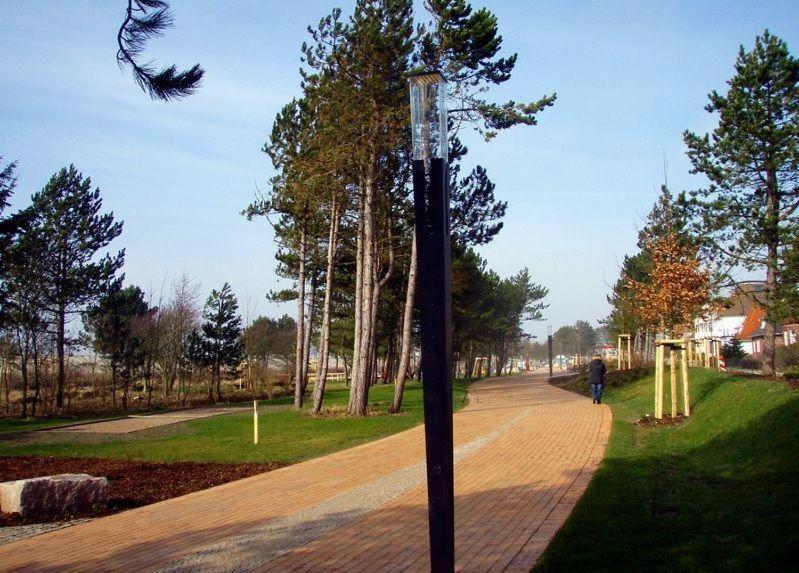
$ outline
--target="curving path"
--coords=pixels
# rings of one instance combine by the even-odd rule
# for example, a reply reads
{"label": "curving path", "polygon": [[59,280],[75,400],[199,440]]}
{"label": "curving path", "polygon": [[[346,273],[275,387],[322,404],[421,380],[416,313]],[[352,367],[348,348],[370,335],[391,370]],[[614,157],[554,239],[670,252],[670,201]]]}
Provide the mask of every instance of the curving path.
{"label": "curving path", "polygon": [[[6,545],[0,547],[0,568],[7,571],[92,570],[115,571],[429,571],[427,541],[423,430],[419,427],[380,440],[257,476]],[[586,487],[603,454],[610,430],[611,414],[607,405],[595,406],[587,399],[548,385],[543,374],[486,380],[473,385],[468,406],[455,415],[456,556],[460,571],[528,571],[559,528]]]}

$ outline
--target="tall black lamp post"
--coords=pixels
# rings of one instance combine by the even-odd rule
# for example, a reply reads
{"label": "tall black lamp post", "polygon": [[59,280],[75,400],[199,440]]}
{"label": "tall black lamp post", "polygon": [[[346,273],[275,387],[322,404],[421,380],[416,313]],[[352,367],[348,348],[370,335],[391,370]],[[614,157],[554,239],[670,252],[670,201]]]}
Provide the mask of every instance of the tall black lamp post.
{"label": "tall black lamp post", "polygon": [[415,227],[418,255],[418,305],[421,327],[421,367],[423,382],[431,570],[435,573],[454,571],[454,512],[452,390],[450,225],[448,178],[448,152],[446,94],[446,83],[439,72],[432,71],[414,75],[409,78],[413,155],[413,179],[415,214]]}

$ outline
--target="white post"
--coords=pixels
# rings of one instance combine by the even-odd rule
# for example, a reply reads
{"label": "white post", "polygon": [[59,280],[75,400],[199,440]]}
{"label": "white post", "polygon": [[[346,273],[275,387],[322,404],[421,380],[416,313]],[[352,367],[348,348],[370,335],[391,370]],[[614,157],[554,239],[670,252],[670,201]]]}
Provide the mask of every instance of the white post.
{"label": "white post", "polygon": [[253,413],[254,427],[253,425],[254,433],[254,444],[258,444],[259,435],[258,424],[258,419],[257,400],[253,400]]}

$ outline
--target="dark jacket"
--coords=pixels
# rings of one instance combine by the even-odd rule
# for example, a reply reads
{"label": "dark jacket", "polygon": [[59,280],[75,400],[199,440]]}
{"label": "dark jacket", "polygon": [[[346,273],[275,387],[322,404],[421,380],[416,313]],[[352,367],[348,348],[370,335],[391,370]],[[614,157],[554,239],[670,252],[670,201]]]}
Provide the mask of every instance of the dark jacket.
{"label": "dark jacket", "polygon": [[606,368],[604,363],[600,358],[595,358],[589,363],[588,376],[588,384],[594,384],[605,385],[605,378]]}

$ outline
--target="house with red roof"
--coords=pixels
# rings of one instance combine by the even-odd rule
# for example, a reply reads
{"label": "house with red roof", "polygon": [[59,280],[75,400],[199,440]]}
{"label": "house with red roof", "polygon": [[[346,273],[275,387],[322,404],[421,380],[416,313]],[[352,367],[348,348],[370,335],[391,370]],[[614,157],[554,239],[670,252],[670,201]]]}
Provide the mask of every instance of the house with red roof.
{"label": "house with red roof", "polygon": [[[726,344],[733,338],[737,338],[741,343],[743,349],[747,354],[762,355],[765,336],[765,312],[763,305],[764,284],[760,282],[739,283],[730,296],[730,304],[722,312],[706,317],[696,319],[694,326],[694,338],[700,340],[708,338],[719,338]],[[799,342],[799,320],[791,319],[777,325],[775,343],[779,346],[793,344]]]}

